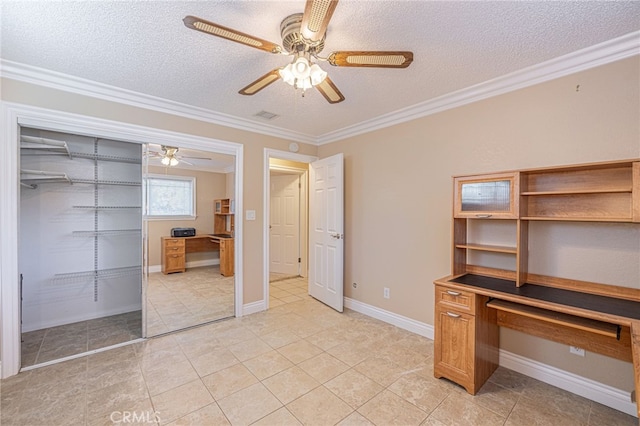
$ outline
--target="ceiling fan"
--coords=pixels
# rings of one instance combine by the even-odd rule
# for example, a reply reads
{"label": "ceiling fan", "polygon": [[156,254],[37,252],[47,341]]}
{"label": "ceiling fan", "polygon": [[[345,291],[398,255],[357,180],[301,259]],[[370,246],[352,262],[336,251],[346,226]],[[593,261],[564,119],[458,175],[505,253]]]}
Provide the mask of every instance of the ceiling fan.
{"label": "ceiling fan", "polygon": [[157,158],[160,158],[161,163],[166,166],[175,166],[182,162],[188,165],[192,165],[194,164],[184,159],[186,158],[193,159],[211,160],[211,158],[199,157],[194,157],[178,155],[179,148],[170,146],[162,145],[161,148],[161,152],[150,151],[150,156]]}
{"label": "ceiling fan", "polygon": [[183,20],[186,27],[242,44],[274,54],[293,56],[293,61],[284,67],[274,69],[243,88],[238,93],[245,95],[253,95],[279,79],[303,91],[315,87],[329,103],[339,103],[345,99],[340,91],[318,64],[312,62],[312,58],[339,67],[362,67],[407,68],[413,60],[413,53],[409,51],[334,51],[327,57],[318,56],[324,47],[327,27],[339,0],[307,0],[304,12],[290,15],[283,20],[280,25],[282,47],[269,41],[193,16],[186,16]]}

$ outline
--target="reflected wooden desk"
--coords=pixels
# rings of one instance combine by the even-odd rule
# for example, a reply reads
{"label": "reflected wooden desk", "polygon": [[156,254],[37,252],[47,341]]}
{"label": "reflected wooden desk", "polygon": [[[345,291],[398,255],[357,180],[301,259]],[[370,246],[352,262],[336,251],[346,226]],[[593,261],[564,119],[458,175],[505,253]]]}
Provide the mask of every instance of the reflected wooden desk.
{"label": "reflected wooden desk", "polygon": [[161,237],[161,250],[162,270],[163,274],[179,272],[185,272],[186,268],[186,254],[190,253],[201,252],[219,251],[220,255],[220,271],[223,276],[234,276],[234,240],[232,237],[220,234],[200,234],[192,237]]}

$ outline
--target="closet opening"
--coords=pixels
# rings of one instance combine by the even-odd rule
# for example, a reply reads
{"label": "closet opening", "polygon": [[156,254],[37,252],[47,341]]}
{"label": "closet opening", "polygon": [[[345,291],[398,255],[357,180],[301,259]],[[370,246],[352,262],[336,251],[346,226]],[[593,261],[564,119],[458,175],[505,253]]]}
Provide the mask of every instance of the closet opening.
{"label": "closet opening", "polygon": [[21,367],[26,368],[133,341],[143,337],[142,307],[143,255],[142,186],[143,155],[141,144],[22,127],[20,133],[19,265],[21,304]]}

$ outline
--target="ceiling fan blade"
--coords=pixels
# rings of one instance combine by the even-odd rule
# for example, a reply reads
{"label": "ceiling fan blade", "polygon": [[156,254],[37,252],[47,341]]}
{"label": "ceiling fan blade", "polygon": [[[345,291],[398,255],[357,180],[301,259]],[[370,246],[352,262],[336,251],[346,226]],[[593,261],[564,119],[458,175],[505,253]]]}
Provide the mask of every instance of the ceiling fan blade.
{"label": "ceiling fan blade", "polygon": [[186,156],[179,156],[180,161],[181,160],[183,159],[200,160],[206,160],[210,161],[213,159],[211,158],[202,157]]}
{"label": "ceiling fan blade", "polygon": [[197,17],[191,16],[186,16],[183,20],[185,26],[192,29],[208,34],[216,36],[271,53],[279,53],[283,50],[279,45],[250,35]]}
{"label": "ceiling fan blade", "polygon": [[339,0],[307,0],[301,24],[301,35],[307,40],[314,42],[320,42],[324,37],[327,27]]}
{"label": "ceiling fan blade", "polygon": [[184,157],[181,157],[179,160],[179,162],[192,166],[194,165],[194,164],[186,160],[184,160]]}
{"label": "ceiling fan blade", "polygon": [[243,88],[239,92],[240,94],[245,95],[253,95],[259,91],[263,89],[280,78],[279,69],[280,68],[276,68],[256,80]]}
{"label": "ceiling fan blade", "polygon": [[394,68],[406,68],[413,62],[413,53],[408,51],[339,51],[333,53],[329,56],[328,61],[331,65],[349,67],[371,67]]}
{"label": "ceiling fan blade", "polygon": [[327,76],[321,83],[315,86],[318,90],[325,98],[329,103],[333,104],[341,102],[345,100],[345,98],[339,90],[331,80]]}

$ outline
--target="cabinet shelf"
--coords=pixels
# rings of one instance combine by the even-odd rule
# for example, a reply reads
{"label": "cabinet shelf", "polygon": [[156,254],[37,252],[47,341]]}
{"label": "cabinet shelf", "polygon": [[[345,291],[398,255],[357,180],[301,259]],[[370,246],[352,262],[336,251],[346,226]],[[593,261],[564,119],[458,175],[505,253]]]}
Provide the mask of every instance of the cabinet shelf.
{"label": "cabinet shelf", "polygon": [[455,247],[459,249],[465,249],[479,251],[491,252],[511,254],[517,254],[517,248],[508,246],[487,245],[479,244],[456,244]]}
{"label": "cabinet shelf", "polygon": [[574,190],[542,191],[531,191],[521,192],[521,195],[526,196],[542,196],[565,195],[581,195],[596,194],[619,193],[632,193],[632,187],[628,186],[628,187],[613,188],[605,189],[590,189]]}
{"label": "cabinet shelf", "polygon": [[609,222],[626,223],[631,222],[631,217],[608,217],[596,218],[592,217],[558,216],[523,216],[520,220],[533,221],[557,221],[572,222],[570,221],[579,222]]}

